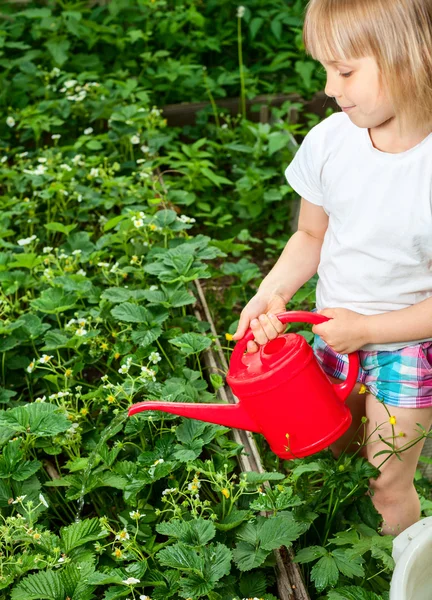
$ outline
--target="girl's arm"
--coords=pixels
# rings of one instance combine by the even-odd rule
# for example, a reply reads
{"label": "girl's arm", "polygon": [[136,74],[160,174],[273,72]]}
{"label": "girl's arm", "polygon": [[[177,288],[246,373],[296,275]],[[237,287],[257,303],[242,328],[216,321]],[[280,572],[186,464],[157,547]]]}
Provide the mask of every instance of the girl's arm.
{"label": "girl's arm", "polygon": [[328,217],[323,208],[302,198],[301,203],[297,232],[292,235],[275,265],[261,283],[258,292],[280,294],[288,302],[301,286],[317,273],[323,240],[328,227]]}

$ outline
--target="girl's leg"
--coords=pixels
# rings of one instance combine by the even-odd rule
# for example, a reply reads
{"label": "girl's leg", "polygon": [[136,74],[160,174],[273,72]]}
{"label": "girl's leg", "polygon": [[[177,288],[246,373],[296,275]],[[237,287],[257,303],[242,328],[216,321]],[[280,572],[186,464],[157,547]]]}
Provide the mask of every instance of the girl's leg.
{"label": "girl's leg", "polygon": [[367,460],[380,469],[381,475],[375,480],[370,480],[372,501],[376,509],[383,517],[382,533],[396,535],[420,519],[420,502],[413,483],[419,457],[424,444],[424,439],[402,453],[398,457],[394,455],[387,460],[387,454],[375,456],[379,451],[391,449],[378,437],[380,436],[397,448],[401,448],[421,435],[419,428],[416,424],[420,423],[428,432],[432,422],[432,408],[421,408],[413,409],[387,406],[390,415],[395,417],[397,423],[392,426],[386,407],[371,394],[366,395],[367,437],[371,436],[365,448]]}

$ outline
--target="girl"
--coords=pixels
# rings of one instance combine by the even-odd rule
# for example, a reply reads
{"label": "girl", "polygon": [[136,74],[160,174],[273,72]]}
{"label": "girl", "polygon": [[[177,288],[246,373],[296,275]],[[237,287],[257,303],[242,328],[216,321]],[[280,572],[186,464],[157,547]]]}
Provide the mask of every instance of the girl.
{"label": "girl", "polygon": [[[241,339],[250,325],[255,340],[248,343],[250,353],[285,330],[275,314],[282,312],[296,291],[318,271],[317,310],[332,320],[313,327],[315,355],[333,382],[347,377],[347,353],[358,351],[361,363],[358,382],[348,401],[354,419],[351,429],[331,449],[339,455],[367,415],[366,434],[372,436],[362,452],[375,467],[384,461],[377,453],[388,448],[378,436],[404,445],[420,436],[418,424],[429,430],[432,419],[432,0],[310,0],[306,11],[303,37],[307,52],[322,64],[327,74],[326,92],[342,109],[311,129],[285,173],[290,185],[302,198],[297,232],[290,239],[275,266],[261,283],[259,290],[242,311],[234,339]],[[380,476],[371,482],[373,504],[383,517],[382,532],[396,535],[420,518],[420,502],[412,482],[423,443],[417,443],[398,457],[393,456],[382,466]]]}

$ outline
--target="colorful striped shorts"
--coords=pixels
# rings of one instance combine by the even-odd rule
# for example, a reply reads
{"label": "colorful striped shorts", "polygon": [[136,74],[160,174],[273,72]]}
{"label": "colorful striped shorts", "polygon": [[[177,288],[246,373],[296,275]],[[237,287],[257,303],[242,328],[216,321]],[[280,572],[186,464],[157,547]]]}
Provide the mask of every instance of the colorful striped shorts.
{"label": "colorful striped shorts", "polygon": [[[432,407],[432,340],[414,345],[405,347],[395,351],[359,351],[360,367],[357,381],[365,386],[364,391],[368,391],[385,404],[402,408],[423,408]],[[345,380],[348,372],[348,357],[335,352],[316,334],[313,346],[315,355],[325,372],[329,375],[339,379]]]}

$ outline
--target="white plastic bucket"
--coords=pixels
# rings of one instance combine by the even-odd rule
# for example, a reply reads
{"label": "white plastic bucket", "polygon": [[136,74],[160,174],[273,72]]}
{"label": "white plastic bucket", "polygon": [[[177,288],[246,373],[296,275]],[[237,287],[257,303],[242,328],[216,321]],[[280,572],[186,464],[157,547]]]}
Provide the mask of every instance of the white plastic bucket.
{"label": "white plastic bucket", "polygon": [[432,600],[432,517],[428,517],[416,523],[397,536],[393,542],[393,550],[392,554],[396,564],[391,583],[390,600]]}

